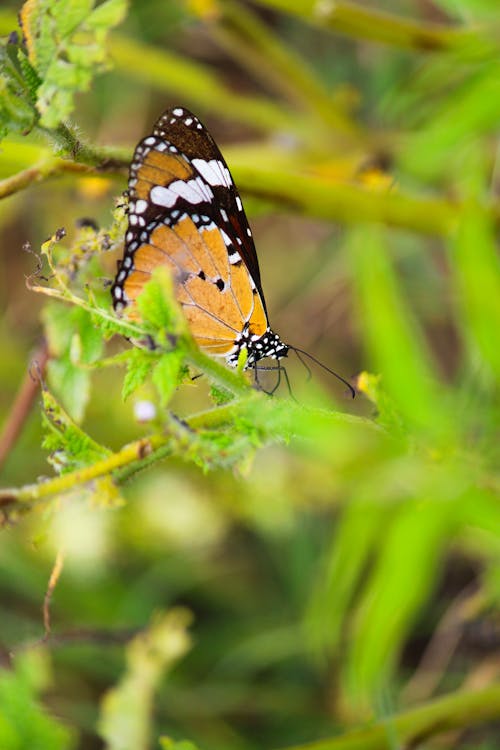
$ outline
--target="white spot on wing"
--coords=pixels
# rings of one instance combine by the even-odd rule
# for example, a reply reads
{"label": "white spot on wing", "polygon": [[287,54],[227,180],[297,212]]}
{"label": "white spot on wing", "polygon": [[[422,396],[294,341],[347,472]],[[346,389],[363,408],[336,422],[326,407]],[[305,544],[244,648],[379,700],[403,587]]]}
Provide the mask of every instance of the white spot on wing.
{"label": "white spot on wing", "polygon": [[193,159],[192,164],[206,181],[213,186],[225,186],[229,187],[230,183],[226,179],[222,164],[219,160],[215,159],[208,161],[201,159]]}
{"label": "white spot on wing", "polygon": [[167,208],[173,207],[180,197],[192,204],[197,204],[211,199],[204,188],[203,183],[199,184],[198,180],[184,181],[180,180],[170,183],[169,187],[155,186],[150,190],[150,199],[157,205],[163,206]]}

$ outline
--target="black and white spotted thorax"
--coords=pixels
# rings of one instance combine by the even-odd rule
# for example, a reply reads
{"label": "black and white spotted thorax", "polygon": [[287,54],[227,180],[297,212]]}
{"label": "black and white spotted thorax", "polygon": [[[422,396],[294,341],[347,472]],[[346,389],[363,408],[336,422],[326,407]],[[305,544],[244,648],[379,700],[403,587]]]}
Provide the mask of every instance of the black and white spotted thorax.
{"label": "black and white spotted thorax", "polygon": [[247,357],[245,369],[252,367],[261,360],[268,357],[278,360],[288,356],[289,348],[272,329],[268,327],[264,334],[260,337],[252,334],[246,326],[236,339],[233,349],[226,356],[226,361],[231,367],[236,367],[239,357],[241,351],[246,348],[247,352]]}

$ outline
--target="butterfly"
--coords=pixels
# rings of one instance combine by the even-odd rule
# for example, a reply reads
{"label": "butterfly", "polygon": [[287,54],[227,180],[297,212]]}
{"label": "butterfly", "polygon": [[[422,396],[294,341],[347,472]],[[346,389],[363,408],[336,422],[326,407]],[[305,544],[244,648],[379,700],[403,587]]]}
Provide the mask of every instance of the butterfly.
{"label": "butterfly", "polygon": [[115,310],[133,318],[139,316],[134,304],[156,267],[165,266],[171,269],[176,297],[184,312],[192,335],[201,349],[214,356],[223,358],[231,366],[237,366],[242,349],[246,350],[246,368],[253,367],[257,373],[257,363],[267,357],[279,360],[287,356],[290,349],[310,355],[284,343],[269,323],[255,246],[242,202],[225,161],[212,136],[196,116],[184,107],[176,106],[165,111],[156,123],[152,133],[137,144],[130,167],[128,187],[128,226],[125,237],[125,249],[111,292]]}

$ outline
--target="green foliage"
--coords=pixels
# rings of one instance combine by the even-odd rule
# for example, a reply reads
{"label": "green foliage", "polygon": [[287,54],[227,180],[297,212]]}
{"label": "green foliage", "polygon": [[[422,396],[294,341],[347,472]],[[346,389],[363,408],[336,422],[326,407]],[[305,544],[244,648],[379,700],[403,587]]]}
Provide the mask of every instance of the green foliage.
{"label": "green foliage", "polygon": [[10,132],[24,132],[30,130],[34,125],[37,115],[34,105],[36,88],[39,84],[39,80],[34,70],[24,55],[17,42],[10,41],[5,45],[0,45],[0,138],[4,137]]}
{"label": "green foliage", "polygon": [[187,630],[191,618],[187,611],[179,609],[156,615],[148,629],[140,634],[126,648],[126,671],[120,682],[106,694],[102,702],[101,715],[99,722],[99,732],[109,750],[132,750],[149,747],[150,729],[154,693],[161,679],[190,648],[190,640]]}
{"label": "green foliage", "polygon": [[453,266],[456,277],[458,314],[462,317],[463,333],[472,358],[478,358],[490,371],[492,378],[500,377],[500,351],[497,345],[496,324],[500,317],[500,265],[495,245],[493,227],[477,209],[472,208],[463,218],[459,231],[450,251],[453,255]]}
{"label": "green foliage", "polygon": [[52,303],[45,307],[43,313],[44,324],[49,348],[54,356],[49,365],[49,379],[51,387],[56,390],[65,408],[78,423],[82,420],[90,395],[90,366],[101,356],[103,348],[102,334],[94,325],[91,314],[82,308],[75,307],[69,310],[66,306],[59,303]]}
{"label": "green foliage", "polygon": [[9,670],[3,669],[0,673],[0,745],[3,750],[23,750],[27,748],[36,748],[40,750],[68,750],[75,746],[74,737],[69,729],[48,714],[38,703],[38,695],[45,687],[44,683],[49,681],[48,665],[42,652],[35,651],[16,658],[15,669]]}
{"label": "green foliage", "polygon": [[76,93],[88,90],[95,73],[106,68],[107,59],[105,44],[110,28],[120,23],[125,15],[127,7],[126,0],[106,0],[95,8],[94,0],[64,0],[55,5],[47,0],[27,0],[21,12],[23,34],[26,41],[28,60],[40,80],[36,93],[36,104],[42,127],[54,128],[71,114],[74,106],[74,97]]}
{"label": "green foliage", "polygon": [[50,463],[60,471],[65,472],[72,471],[79,467],[94,463],[110,455],[108,450],[94,441],[70,418],[47,388],[43,388],[42,392],[43,398],[43,413],[45,432],[43,447],[50,452]]}
{"label": "green foliage", "polygon": [[160,746],[162,750],[199,750],[199,748],[191,742],[182,740],[178,742],[167,737],[161,737],[160,740]]}
{"label": "green foliage", "polygon": [[177,337],[186,330],[186,324],[174,297],[172,279],[167,268],[159,268],[154,271],[151,279],[146,285],[137,302],[141,318],[146,325],[151,327],[159,345],[171,348],[177,344]]}
{"label": "green foliage", "polygon": [[169,353],[163,354],[155,366],[152,375],[152,380],[158,391],[161,407],[167,406],[178,385],[180,372],[182,363],[182,355],[177,351]]}
{"label": "green foliage", "polygon": [[124,401],[138,388],[144,383],[151,372],[152,365],[157,355],[147,350],[133,348],[127,354],[127,370],[123,380],[122,393],[122,397]]}
{"label": "green foliage", "polygon": [[[500,717],[499,690],[490,684],[489,648],[483,635],[496,623],[500,604],[498,470],[500,278],[496,249],[495,136],[499,110],[497,20],[493,3],[439,0],[455,22],[429,23],[407,19],[402,5],[386,14],[351,2],[318,9],[316,0],[260,0],[274,21],[238,2],[154,4],[133,4],[129,35],[109,39],[117,73],[96,83],[81,105],[82,123],[117,143],[145,131],[147,114],[177,100],[206,116],[218,136],[229,119],[238,145],[223,149],[259,232],[259,254],[268,304],[285,339],[302,346],[342,374],[356,373],[357,399],[333,407],[326,388],[339,397],[338,384],[315,372],[310,383],[291,355],[286,362],[295,401],[282,389],[272,398],[253,388],[243,352],[234,371],[196,349],[174,296],[170,274],[160,269],[146,286],[132,317],[113,313],[109,291],[127,222],[123,206],[106,227],[113,194],[121,191],[131,151],[89,148],[63,120],[73,111],[74,99],[106,65],[107,33],[124,15],[124,2],[27,2],[22,13],[26,47],[12,39],[0,52],[0,129],[14,137],[0,157],[3,196],[63,171],[68,177],[32,191],[29,206],[8,208],[19,225],[33,227],[32,245],[81,214],[97,215],[104,229],[83,228],[68,242],[56,234],[42,246],[43,272],[29,277],[28,288],[51,298],[41,314],[51,358],[42,390],[44,449],[58,476],[35,480],[44,470],[36,439],[27,429],[6,470],[13,487],[0,492],[2,520],[25,522],[7,530],[0,551],[0,591],[5,597],[0,634],[10,652],[41,628],[40,608],[59,545],[68,547],[68,559],[52,601],[55,677],[49,704],[86,738],[95,731],[96,703],[103,694],[97,731],[110,750],[159,746],[173,750],[253,750],[264,747],[336,748],[435,745],[442,728],[441,746],[475,750],[473,727],[481,723],[485,750],[495,749],[496,739],[485,723]],[[24,334],[17,319],[30,314],[17,288],[0,331],[6,412],[37,323],[31,316]],[[20,143],[19,134],[37,126],[67,157]],[[9,696],[33,708],[40,685],[26,690],[16,668]],[[191,648],[186,611],[169,609],[143,631],[153,611],[185,602],[195,615]],[[219,65],[202,62],[208,36],[227,58]],[[4,278],[24,277],[13,252]],[[150,423],[134,408],[144,396],[152,405]],[[10,714],[4,732],[22,746]],[[85,561],[70,556],[84,536]],[[203,30],[196,61],[186,55]],[[350,37],[340,45],[327,39],[332,31]],[[477,695],[467,690],[468,684],[485,685]],[[342,234],[332,221],[351,227]]]}

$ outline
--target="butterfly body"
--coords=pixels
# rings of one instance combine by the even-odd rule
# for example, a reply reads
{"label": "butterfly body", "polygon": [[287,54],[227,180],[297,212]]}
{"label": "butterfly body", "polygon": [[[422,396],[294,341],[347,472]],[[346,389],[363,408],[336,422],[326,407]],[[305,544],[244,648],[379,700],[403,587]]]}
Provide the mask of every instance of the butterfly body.
{"label": "butterfly body", "polygon": [[242,348],[247,351],[246,368],[266,357],[280,359],[287,356],[289,348],[269,326],[256,251],[242,203],[223,157],[208,131],[194,115],[181,106],[166,111],[157,122],[152,134],[143,139],[136,148],[130,168],[128,191],[129,212],[124,255],[111,291],[115,310],[132,318],[140,317],[135,302],[157,266],[166,266],[171,270],[177,299],[182,307],[192,334],[199,346],[213,356],[223,357],[229,365],[236,366]]}

